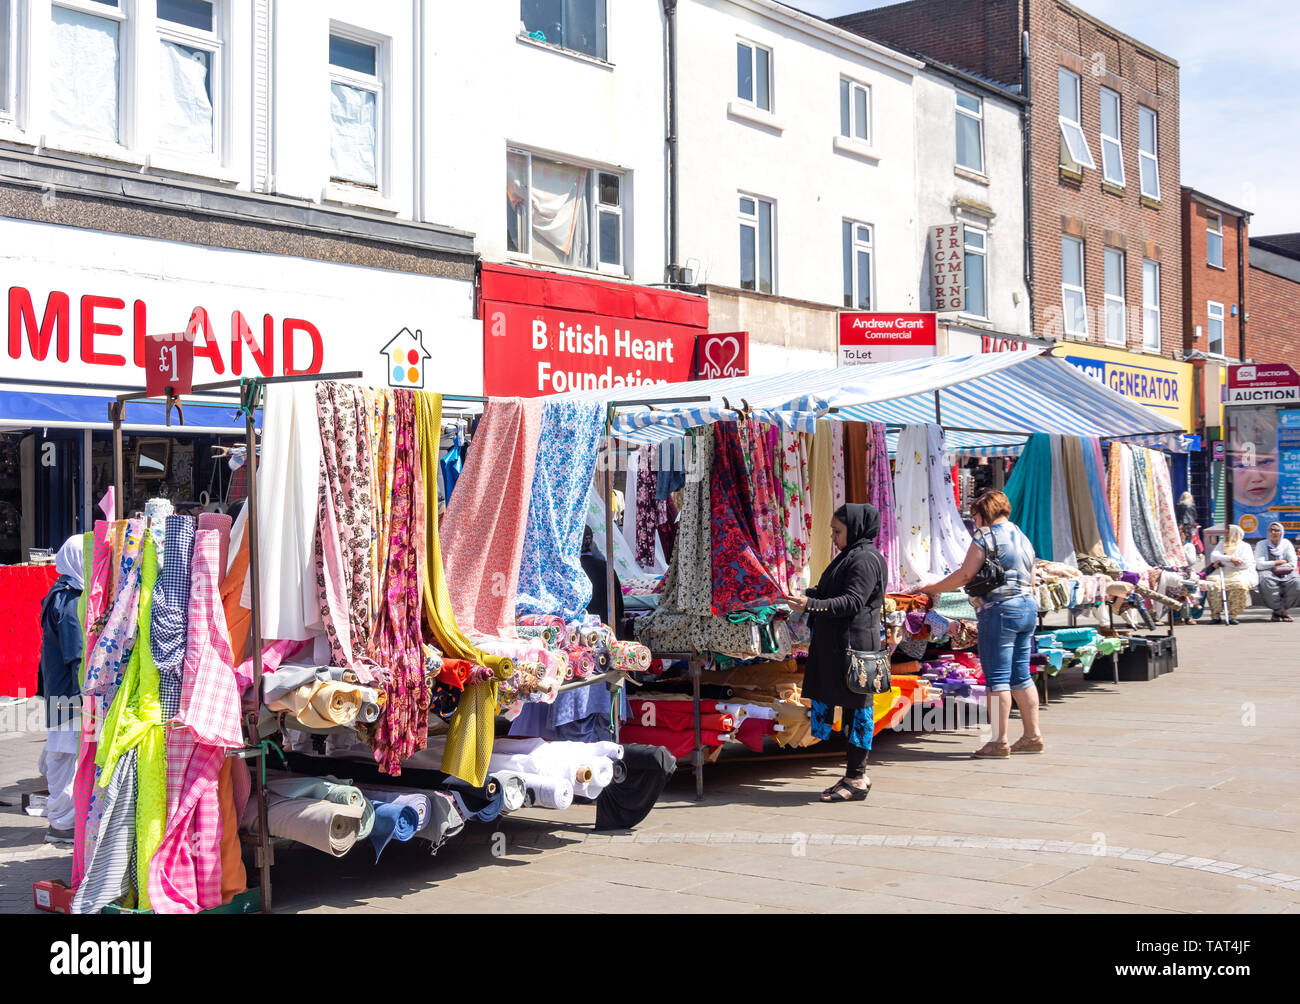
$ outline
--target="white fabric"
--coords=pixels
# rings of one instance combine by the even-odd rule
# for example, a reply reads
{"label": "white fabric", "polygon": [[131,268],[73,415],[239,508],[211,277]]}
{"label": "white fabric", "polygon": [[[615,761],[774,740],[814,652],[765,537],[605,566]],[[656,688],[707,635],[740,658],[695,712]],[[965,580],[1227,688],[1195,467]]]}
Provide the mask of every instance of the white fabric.
{"label": "white fabric", "polygon": [[1076,566],[1071,519],[1065,479],[1062,452],[1062,437],[1052,434],[1049,438],[1050,443],[1053,490],[1051,494],[1051,507],[1053,546],[1052,560],[1072,567]]}
{"label": "white fabric", "polygon": [[331,177],[370,186],[377,185],[377,157],[376,96],[374,92],[335,81],[331,85],[330,113],[331,121]]}
{"label": "white fabric", "polygon": [[46,745],[41,758],[41,768],[46,778],[49,795],[46,807],[46,816],[51,827],[62,830],[73,828],[75,821],[75,810],[73,796],[73,789],[78,757],[74,738],[73,750],[69,752],[59,749],[68,733],[52,732],[47,735]]}
{"label": "white fabric", "polygon": [[943,579],[961,566],[972,542],[957,508],[941,429],[934,425],[910,425],[900,434],[895,469],[895,496],[899,517],[900,552],[904,582],[910,588]]}
{"label": "white fabric", "polygon": [[[604,557],[605,548],[606,518],[605,506],[598,483],[604,476],[598,475],[589,492],[587,518],[586,523],[593,531],[594,552]],[[647,574],[636,564],[634,552],[622,534],[615,532],[613,535],[614,565],[617,575],[624,582],[645,578]]]}
{"label": "white fabric", "polygon": [[112,142],[118,142],[119,28],[117,21],[54,5],[51,10],[49,46],[50,59],[46,75],[49,85],[48,119],[55,129]]}
{"label": "white fabric", "polygon": [[532,257],[538,260],[581,266],[588,266],[589,230],[588,170],[533,157],[530,190],[530,214],[532,234]]}
{"label": "white fabric", "polygon": [[[1211,568],[1217,562],[1225,562],[1221,570],[1230,584],[1235,580],[1252,589],[1259,585],[1259,581],[1255,553],[1244,540],[1233,546],[1227,545],[1226,539],[1220,541],[1212,551],[1210,558]],[[1229,563],[1234,559],[1244,562],[1243,566],[1239,567]],[[1211,575],[1217,579],[1217,571]]]}
{"label": "white fabric", "polygon": [[1137,547],[1132,532],[1132,523],[1133,515],[1130,502],[1133,468],[1131,448],[1122,444],[1119,452],[1121,468],[1120,480],[1118,525],[1116,527],[1121,556],[1127,570],[1140,573],[1147,571],[1150,567],[1142,556]]}
{"label": "white fabric", "polygon": [[202,50],[203,55],[196,59],[194,47],[187,47],[161,38],[158,122],[159,143],[169,148],[196,155],[205,155],[213,153],[213,107],[208,95],[209,62],[213,55]]}
{"label": "white fabric", "polygon": [[[317,594],[312,544],[316,530],[321,451],[314,382],[301,382],[267,386],[263,414],[263,440],[258,472],[258,547],[261,593],[261,620],[263,637],[281,640],[306,640],[323,633]],[[241,605],[251,608],[251,575],[245,582]]]}

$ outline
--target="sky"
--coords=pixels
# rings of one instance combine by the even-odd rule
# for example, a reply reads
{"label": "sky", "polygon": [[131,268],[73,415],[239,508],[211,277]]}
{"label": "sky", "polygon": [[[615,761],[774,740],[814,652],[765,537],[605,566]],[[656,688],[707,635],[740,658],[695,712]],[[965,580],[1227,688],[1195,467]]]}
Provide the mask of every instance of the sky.
{"label": "sky", "polygon": [[[1176,0],[1073,0],[1074,4],[1111,26],[1177,60],[1180,66],[1182,184],[1254,213],[1248,228],[1253,236],[1300,231],[1300,104],[1296,92],[1297,40],[1300,36],[1300,5],[1293,0]],[[791,5],[824,18],[886,5],[886,0],[789,0]]]}

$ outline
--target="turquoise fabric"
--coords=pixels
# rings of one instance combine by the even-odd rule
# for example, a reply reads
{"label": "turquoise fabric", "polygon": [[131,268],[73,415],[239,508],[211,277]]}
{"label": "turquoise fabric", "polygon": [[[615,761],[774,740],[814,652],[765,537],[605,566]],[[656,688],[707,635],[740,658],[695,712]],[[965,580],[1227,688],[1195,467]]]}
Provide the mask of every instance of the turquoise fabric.
{"label": "turquoise fabric", "polygon": [[1047,434],[1037,433],[1029,437],[1005,487],[1005,492],[1011,504],[1011,519],[1028,538],[1036,554],[1042,556],[1053,555],[1052,496],[1053,477],[1050,438]]}

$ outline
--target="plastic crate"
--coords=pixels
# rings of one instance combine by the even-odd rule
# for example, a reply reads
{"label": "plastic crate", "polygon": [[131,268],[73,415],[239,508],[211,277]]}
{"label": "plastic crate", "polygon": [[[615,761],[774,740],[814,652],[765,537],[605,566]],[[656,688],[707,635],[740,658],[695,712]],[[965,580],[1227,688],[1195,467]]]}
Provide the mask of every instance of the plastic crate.
{"label": "plastic crate", "polygon": [[1142,681],[1154,679],[1173,670],[1177,664],[1176,637],[1164,635],[1135,635],[1130,636],[1128,647],[1118,654],[1118,676],[1121,681]]}
{"label": "plastic crate", "polygon": [[33,885],[34,906],[42,911],[70,914],[75,891],[70,888],[60,879],[36,881]]}

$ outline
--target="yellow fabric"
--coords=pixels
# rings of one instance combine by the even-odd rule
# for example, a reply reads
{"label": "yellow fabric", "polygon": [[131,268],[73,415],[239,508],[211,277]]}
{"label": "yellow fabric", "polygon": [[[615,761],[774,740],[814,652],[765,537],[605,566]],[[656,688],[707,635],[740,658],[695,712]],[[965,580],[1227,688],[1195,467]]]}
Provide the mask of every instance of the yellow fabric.
{"label": "yellow fabric", "polygon": [[102,768],[99,787],[106,787],[118,759],[133,747],[137,747],[136,878],[140,909],[149,910],[148,875],[150,862],[162,840],[166,819],[166,757],[160,698],[160,675],[152,656],[150,637],[152,598],[158,571],[157,552],[152,534],[146,534],[142,562],[138,637],[117,695],[107,714],[101,734],[96,760]]}
{"label": "yellow fabric", "polygon": [[809,472],[811,488],[812,525],[810,531],[809,554],[809,571],[811,583],[816,584],[831,560],[830,520],[834,510],[832,481],[833,475],[832,433],[829,420],[822,419],[817,422],[815,433],[812,438],[809,460]]}
{"label": "yellow fabric", "polygon": [[442,771],[476,786],[481,786],[486,782],[493,745],[498,699],[499,685],[496,680],[487,680],[467,687],[462,695],[456,712],[450,721],[445,751],[441,766]]}

